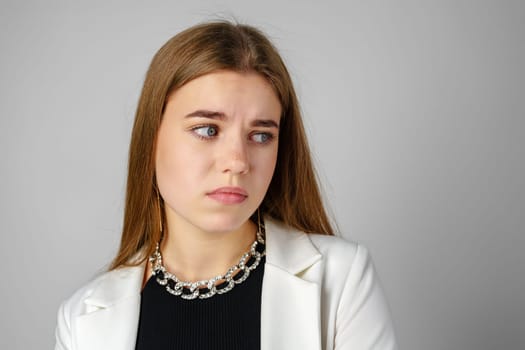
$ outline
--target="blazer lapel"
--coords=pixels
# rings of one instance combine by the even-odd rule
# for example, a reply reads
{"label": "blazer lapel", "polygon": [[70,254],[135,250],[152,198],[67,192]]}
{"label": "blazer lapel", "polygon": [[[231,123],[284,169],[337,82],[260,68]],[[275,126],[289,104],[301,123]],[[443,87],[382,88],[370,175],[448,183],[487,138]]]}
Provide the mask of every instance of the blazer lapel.
{"label": "blazer lapel", "polygon": [[133,267],[126,267],[109,272],[96,288],[91,296],[85,300],[86,313],[77,317],[75,325],[78,342],[77,346],[78,350],[127,350],[135,348],[140,308],[140,294],[144,272],[145,264]]}
{"label": "blazer lapel", "polygon": [[[266,220],[266,262],[262,290],[261,321],[261,350],[287,349],[316,350],[321,349],[320,291],[320,285],[312,280],[320,280],[321,255],[311,242],[307,235],[284,227],[271,220]],[[311,280],[304,278],[307,271]]]}

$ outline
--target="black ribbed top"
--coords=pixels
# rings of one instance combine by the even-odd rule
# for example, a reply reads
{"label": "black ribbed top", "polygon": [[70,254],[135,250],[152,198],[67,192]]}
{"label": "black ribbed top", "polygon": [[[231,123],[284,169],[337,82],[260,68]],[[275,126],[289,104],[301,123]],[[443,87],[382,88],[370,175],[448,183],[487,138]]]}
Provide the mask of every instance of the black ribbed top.
{"label": "black ribbed top", "polygon": [[261,294],[265,260],[265,255],[255,270],[253,270],[245,281],[237,285],[230,291],[223,294],[217,294],[207,299],[186,300],[168,293],[165,288],[157,283],[155,275],[150,278],[141,293],[140,315],[136,346],[136,350],[144,350],[159,349],[168,350],[173,349],[196,350],[226,349],[230,350],[243,349],[255,350],[260,349],[260,334]]}

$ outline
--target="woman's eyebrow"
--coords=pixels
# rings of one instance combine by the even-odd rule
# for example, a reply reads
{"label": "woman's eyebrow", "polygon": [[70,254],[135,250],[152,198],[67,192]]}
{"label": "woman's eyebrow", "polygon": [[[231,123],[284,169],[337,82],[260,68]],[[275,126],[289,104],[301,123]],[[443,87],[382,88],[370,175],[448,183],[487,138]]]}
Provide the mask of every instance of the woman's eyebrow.
{"label": "woman's eyebrow", "polygon": [[[202,110],[198,110],[193,112],[186,115],[185,118],[190,118],[195,117],[215,119],[223,120],[226,119],[226,115],[222,112],[218,111]],[[274,120],[270,119],[257,119],[251,122],[251,126],[264,127],[271,127],[279,129],[279,125]]]}
{"label": "woman's eyebrow", "polygon": [[259,119],[255,119],[251,124],[252,126],[265,127],[273,127],[277,129],[279,129],[279,126],[274,120],[270,119],[264,119],[266,120]]}
{"label": "woman's eyebrow", "polygon": [[222,120],[226,118],[225,114],[222,112],[217,111],[201,110],[197,110],[185,116],[185,118],[198,117],[208,118],[213,119],[218,119]]}

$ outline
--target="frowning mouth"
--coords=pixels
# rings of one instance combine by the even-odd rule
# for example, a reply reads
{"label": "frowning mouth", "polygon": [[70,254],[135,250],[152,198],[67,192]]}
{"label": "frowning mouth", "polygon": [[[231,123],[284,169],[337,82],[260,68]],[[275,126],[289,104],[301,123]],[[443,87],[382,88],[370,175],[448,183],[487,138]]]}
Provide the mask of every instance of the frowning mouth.
{"label": "frowning mouth", "polygon": [[248,193],[242,188],[238,187],[222,187],[214,190],[214,191],[207,193],[207,196],[214,200],[224,204],[237,204],[242,202],[248,197]]}

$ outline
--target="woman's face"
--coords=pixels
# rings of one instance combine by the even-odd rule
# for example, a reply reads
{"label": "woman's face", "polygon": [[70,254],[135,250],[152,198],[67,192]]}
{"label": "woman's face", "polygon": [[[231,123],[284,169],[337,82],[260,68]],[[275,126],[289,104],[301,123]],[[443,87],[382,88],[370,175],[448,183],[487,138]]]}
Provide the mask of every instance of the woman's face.
{"label": "woman's face", "polygon": [[158,134],[156,148],[156,176],[160,192],[164,200],[168,218],[192,225],[206,232],[225,232],[237,229],[248,220],[262,201],[272,178],[276,163],[278,147],[278,133],[281,111],[281,105],[271,85],[262,76],[255,73],[239,73],[231,71],[217,71],[192,80],[169,95]]}

